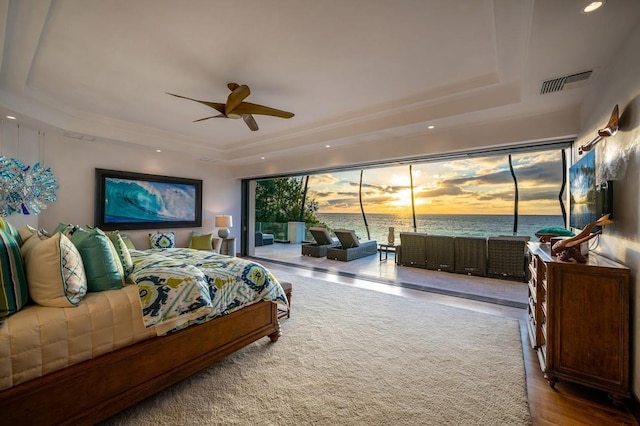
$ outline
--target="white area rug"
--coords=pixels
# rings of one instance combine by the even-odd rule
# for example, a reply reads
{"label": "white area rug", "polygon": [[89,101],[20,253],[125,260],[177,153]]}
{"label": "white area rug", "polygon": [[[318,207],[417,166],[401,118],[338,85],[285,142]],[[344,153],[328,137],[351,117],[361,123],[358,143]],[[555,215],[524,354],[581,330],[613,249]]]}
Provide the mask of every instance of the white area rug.
{"label": "white area rug", "polygon": [[517,321],[431,303],[293,275],[279,274],[279,279],[293,282],[292,317],[281,321],[283,335],[274,345],[265,338],[230,356],[186,380],[109,419],[105,424],[144,425],[501,425],[530,425],[520,331]]}

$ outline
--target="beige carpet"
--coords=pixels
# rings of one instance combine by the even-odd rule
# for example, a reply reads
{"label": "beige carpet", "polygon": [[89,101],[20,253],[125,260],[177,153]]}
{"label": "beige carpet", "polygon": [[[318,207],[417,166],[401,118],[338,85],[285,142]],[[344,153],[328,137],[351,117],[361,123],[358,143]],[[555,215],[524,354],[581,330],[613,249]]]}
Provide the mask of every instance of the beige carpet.
{"label": "beige carpet", "polygon": [[282,338],[273,345],[265,338],[178,384],[109,419],[105,424],[148,425],[504,425],[530,425],[520,333],[517,321],[324,281],[282,274],[278,278],[293,282],[293,307],[291,319],[282,319]]}

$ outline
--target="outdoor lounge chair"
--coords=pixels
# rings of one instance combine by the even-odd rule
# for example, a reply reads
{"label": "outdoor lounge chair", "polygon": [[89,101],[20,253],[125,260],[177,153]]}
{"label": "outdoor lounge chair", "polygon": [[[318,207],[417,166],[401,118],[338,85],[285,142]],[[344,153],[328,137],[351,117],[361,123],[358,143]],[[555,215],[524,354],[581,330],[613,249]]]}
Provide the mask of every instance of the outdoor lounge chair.
{"label": "outdoor lounge chair", "polygon": [[331,259],[345,261],[349,261],[376,254],[378,249],[377,241],[373,240],[364,242],[360,242],[353,230],[343,230],[334,231],[340,242],[340,246],[327,248],[326,255],[328,259]]}
{"label": "outdoor lounge chair", "polygon": [[329,232],[326,228],[318,227],[312,227],[308,229],[314,238],[315,243],[307,243],[302,245],[302,255],[317,257],[322,257],[326,256],[328,248],[337,246],[337,243],[332,238]]}

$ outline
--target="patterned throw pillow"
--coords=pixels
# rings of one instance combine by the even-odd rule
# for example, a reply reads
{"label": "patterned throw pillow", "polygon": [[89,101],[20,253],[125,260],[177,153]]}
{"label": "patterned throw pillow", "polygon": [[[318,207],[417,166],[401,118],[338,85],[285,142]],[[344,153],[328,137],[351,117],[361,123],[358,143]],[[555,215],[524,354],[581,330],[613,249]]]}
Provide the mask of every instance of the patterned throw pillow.
{"label": "patterned throw pillow", "polygon": [[25,241],[21,249],[25,260],[29,291],[32,299],[39,305],[53,307],[64,307],[75,306],[85,297],[87,290],[87,280],[81,255],[72,242],[63,233],[56,233],[51,237],[47,237],[40,234],[34,234]]}
{"label": "patterned throw pillow", "polygon": [[175,236],[174,232],[167,232],[163,233],[159,232],[155,232],[149,235],[150,243],[151,248],[159,249],[174,248],[175,246]]}
{"label": "patterned throw pillow", "polygon": [[15,238],[3,230],[0,230],[0,320],[16,312],[24,306],[28,301],[28,289],[23,260],[18,243]]}
{"label": "patterned throw pillow", "polygon": [[120,262],[122,266],[124,271],[125,277],[129,275],[133,269],[133,262],[128,248],[120,233],[116,230],[117,231],[105,232],[113,244],[117,253]]}
{"label": "patterned throw pillow", "polygon": [[23,242],[18,232],[15,227],[1,217],[0,218],[0,230],[4,230],[6,232],[14,238],[18,244],[18,246],[21,246]]}
{"label": "patterned throw pillow", "polygon": [[118,258],[117,252],[113,244],[107,235],[103,231],[98,228],[86,230],[76,225],[66,225],[61,223],[55,230],[56,233],[60,233],[68,237],[78,250],[82,258],[84,265],[87,278],[88,287],[88,291],[100,291],[123,288],[124,283],[124,270]]}

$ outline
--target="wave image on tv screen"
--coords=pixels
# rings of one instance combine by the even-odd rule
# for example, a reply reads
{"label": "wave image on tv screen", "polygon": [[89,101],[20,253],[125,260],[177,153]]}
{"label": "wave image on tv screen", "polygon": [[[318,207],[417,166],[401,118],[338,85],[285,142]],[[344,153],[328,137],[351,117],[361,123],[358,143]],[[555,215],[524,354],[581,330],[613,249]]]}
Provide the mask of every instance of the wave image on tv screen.
{"label": "wave image on tv screen", "polygon": [[171,221],[195,221],[196,190],[195,186],[186,184],[142,181],[144,180],[132,180],[117,178],[106,178],[104,190],[105,194],[105,223],[127,223],[131,222],[144,223]]}
{"label": "wave image on tv screen", "polygon": [[569,169],[570,193],[570,226],[574,228],[581,229],[585,228],[587,224],[597,220],[596,199],[596,183],[595,160],[595,151],[590,151]]}

